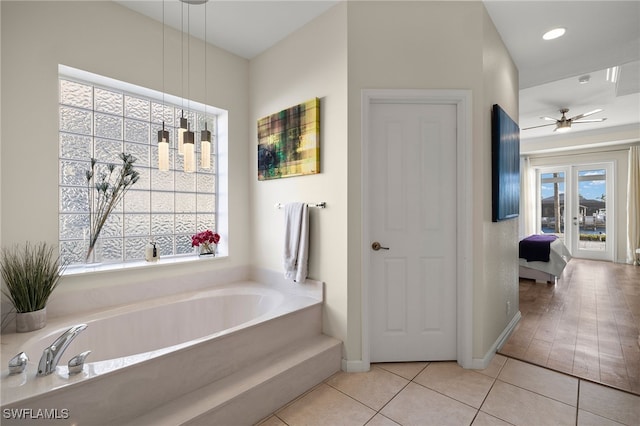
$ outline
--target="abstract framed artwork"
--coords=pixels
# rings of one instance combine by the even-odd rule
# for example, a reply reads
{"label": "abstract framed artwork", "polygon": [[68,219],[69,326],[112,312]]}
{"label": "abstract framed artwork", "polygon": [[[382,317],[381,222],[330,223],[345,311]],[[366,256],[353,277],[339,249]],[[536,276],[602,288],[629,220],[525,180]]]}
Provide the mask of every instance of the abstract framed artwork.
{"label": "abstract framed artwork", "polygon": [[316,174],[320,172],[320,102],[318,97],[308,101],[259,119],[257,124],[258,136],[258,180],[265,180],[305,175]]}
{"label": "abstract framed artwork", "polygon": [[492,221],[496,222],[518,217],[519,213],[520,193],[520,161],[519,157],[520,131],[519,127],[499,105],[495,104],[492,111]]}

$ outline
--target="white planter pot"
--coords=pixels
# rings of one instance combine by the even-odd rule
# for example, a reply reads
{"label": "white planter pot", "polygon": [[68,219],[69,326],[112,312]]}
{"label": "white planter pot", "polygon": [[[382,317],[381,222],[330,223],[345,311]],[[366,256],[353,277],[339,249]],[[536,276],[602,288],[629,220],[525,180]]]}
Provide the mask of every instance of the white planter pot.
{"label": "white planter pot", "polygon": [[42,309],[37,311],[16,314],[16,330],[18,333],[34,331],[42,328],[46,326],[46,307]]}

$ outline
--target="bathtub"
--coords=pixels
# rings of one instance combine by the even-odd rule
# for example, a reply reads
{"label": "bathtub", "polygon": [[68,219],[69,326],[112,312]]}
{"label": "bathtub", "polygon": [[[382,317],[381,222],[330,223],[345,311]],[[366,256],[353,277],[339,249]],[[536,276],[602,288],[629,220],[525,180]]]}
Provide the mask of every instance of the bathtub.
{"label": "bathtub", "polygon": [[[124,424],[200,389],[214,386],[217,381],[228,380],[244,368],[252,368],[288,346],[321,334],[321,299],[305,294],[290,293],[252,282],[242,282],[201,291],[169,296],[81,315],[67,316],[51,320],[45,328],[31,333],[2,335],[2,379],[1,388],[2,424],[27,424],[19,416],[35,419],[46,417],[55,424]],[[35,377],[42,351],[68,328],[83,322],[88,326],[67,348],[54,373],[43,377]],[[23,350],[30,357],[26,372],[8,375],[7,360]],[[87,350],[91,350],[82,372],[71,376],[66,365],[70,358]],[[184,415],[179,423],[186,423]]]}

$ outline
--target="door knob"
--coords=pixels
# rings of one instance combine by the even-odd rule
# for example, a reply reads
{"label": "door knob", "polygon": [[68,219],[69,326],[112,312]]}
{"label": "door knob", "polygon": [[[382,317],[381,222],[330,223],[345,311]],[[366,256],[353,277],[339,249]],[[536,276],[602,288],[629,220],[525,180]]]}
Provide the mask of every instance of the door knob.
{"label": "door knob", "polygon": [[377,251],[381,249],[385,250],[389,250],[389,247],[382,247],[380,243],[376,241],[377,242],[372,243],[372,246],[371,246],[374,251]]}

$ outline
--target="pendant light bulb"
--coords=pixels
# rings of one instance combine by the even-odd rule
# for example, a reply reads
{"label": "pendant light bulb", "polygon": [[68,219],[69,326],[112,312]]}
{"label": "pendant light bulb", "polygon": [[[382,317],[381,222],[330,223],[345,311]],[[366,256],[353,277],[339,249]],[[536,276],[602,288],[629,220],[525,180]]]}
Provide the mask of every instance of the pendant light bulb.
{"label": "pendant light bulb", "polygon": [[190,173],[195,172],[195,141],[194,132],[187,130],[184,134],[183,153],[184,151],[184,172]]}
{"label": "pendant light bulb", "polygon": [[207,124],[205,122],[205,129],[201,131],[201,167],[204,169],[211,169],[211,133],[207,128]]}
{"label": "pendant light bulb", "polygon": [[165,130],[164,121],[162,130],[158,131],[158,169],[161,171],[169,171],[169,132]]}
{"label": "pendant light bulb", "polygon": [[182,114],[180,119],[180,123],[178,131],[178,152],[180,155],[184,155],[184,146],[185,134],[188,130],[188,122],[186,118],[184,118],[184,110],[182,110]]}

